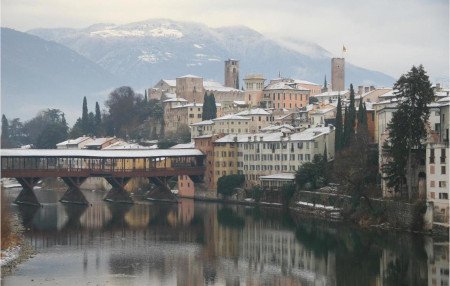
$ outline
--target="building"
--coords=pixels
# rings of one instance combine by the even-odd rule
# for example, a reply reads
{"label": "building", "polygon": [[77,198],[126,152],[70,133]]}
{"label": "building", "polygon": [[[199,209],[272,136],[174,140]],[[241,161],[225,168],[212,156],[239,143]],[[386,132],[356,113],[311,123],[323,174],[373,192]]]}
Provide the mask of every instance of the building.
{"label": "building", "polygon": [[119,139],[115,137],[106,137],[104,138],[95,138],[90,142],[84,145],[83,149],[89,149],[98,150],[106,148],[106,147],[115,143],[119,141]]}
{"label": "building", "polygon": [[193,75],[186,75],[181,77],[176,78],[176,94],[178,98],[182,98],[190,102],[203,103],[204,93],[205,95],[205,90],[203,84],[203,78]]}
{"label": "building", "polygon": [[341,101],[342,100],[346,98],[349,98],[350,92],[347,90],[343,90],[341,91],[329,91],[318,94],[313,96],[315,98],[320,102],[337,102],[339,97],[341,97]]}
{"label": "building", "polygon": [[255,107],[259,107],[263,96],[263,92],[265,83],[265,79],[263,75],[259,74],[248,74],[244,79],[244,101],[250,106]]}
{"label": "building", "polygon": [[255,108],[253,109],[245,110],[235,114],[238,116],[240,116],[252,119],[249,123],[249,128],[248,133],[255,133],[260,132],[261,129],[270,125],[274,123],[274,117],[271,112],[261,108]]}
{"label": "building", "polygon": [[315,83],[304,80],[293,79],[294,83],[297,84],[298,87],[302,87],[301,88],[310,90],[310,96],[318,94],[320,94],[322,91],[323,86],[320,85]]}
{"label": "building", "polygon": [[331,77],[332,91],[344,91],[345,89],[345,59],[343,58],[332,58],[331,61]]}
{"label": "building", "polygon": [[309,104],[309,100],[310,90],[297,85],[293,80],[285,79],[280,80],[273,80],[269,85],[264,88],[263,93],[262,106],[273,109],[280,110],[285,109],[289,110],[301,108]]}
{"label": "building", "polygon": [[273,189],[278,190],[284,186],[286,185],[290,185],[294,184],[295,177],[295,173],[278,173],[280,174],[276,174],[264,176],[260,176],[260,186],[265,190],[269,190]]}
{"label": "building", "polygon": [[323,155],[326,148],[329,161],[334,159],[334,127],[314,127],[298,133],[285,133],[281,132],[271,133],[241,134],[229,134],[219,139],[214,142],[215,159],[215,182],[220,176],[240,173],[246,175],[246,186],[249,187],[259,184],[260,176],[270,175],[282,172],[295,172],[302,163],[312,161],[315,155]]}
{"label": "building", "polygon": [[236,101],[243,101],[244,99],[244,92],[238,89],[230,87],[224,86],[221,84],[217,82],[213,81],[204,81],[203,86],[208,95],[210,94],[214,94],[215,100],[216,102],[221,103],[228,103],[228,104],[232,103]]}
{"label": "building", "polygon": [[148,97],[150,99],[154,99],[158,100],[161,99],[163,95],[168,94],[175,94],[176,92],[176,80],[171,80],[161,79],[160,81],[151,88],[147,89]]}
{"label": "building", "polygon": [[214,122],[213,129],[213,134],[217,134],[224,133],[222,134],[241,133],[249,133],[251,120],[250,118],[233,114],[229,114],[221,117],[216,118],[212,120]]}
{"label": "building", "polygon": [[426,147],[426,170],[427,192],[427,201],[433,203],[434,209],[434,222],[441,223],[449,227],[449,185],[450,161],[448,157],[450,153],[449,142],[449,117],[450,103],[446,102],[440,106],[439,111],[440,124],[435,136],[430,136],[430,139]]}
{"label": "building", "polygon": [[225,77],[224,85],[227,87],[230,87],[235,89],[239,89],[239,60],[229,59],[225,62],[225,69],[224,73]]}
{"label": "building", "polygon": [[164,130],[166,134],[171,133],[176,133],[181,127],[185,126],[189,126],[194,123],[202,121],[203,104],[197,103],[189,103],[187,104],[181,104],[177,105],[177,104],[172,107],[164,108],[164,122],[165,128]]}
{"label": "building", "polygon": [[70,139],[56,144],[57,149],[81,149],[85,147],[85,145],[90,143],[94,141],[91,137],[83,136],[75,139]]}

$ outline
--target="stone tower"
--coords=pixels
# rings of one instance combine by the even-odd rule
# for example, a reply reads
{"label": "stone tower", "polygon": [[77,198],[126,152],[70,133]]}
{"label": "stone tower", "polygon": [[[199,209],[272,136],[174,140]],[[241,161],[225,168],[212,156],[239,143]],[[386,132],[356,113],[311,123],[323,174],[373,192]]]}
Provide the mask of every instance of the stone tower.
{"label": "stone tower", "polygon": [[263,96],[263,90],[265,86],[265,78],[260,74],[251,74],[244,77],[244,86],[245,90],[244,99],[249,106],[259,106],[261,100]]}
{"label": "stone tower", "polygon": [[225,62],[225,86],[237,89],[239,89],[239,60],[229,59]]}
{"label": "stone tower", "polygon": [[343,58],[332,58],[331,61],[331,83],[332,91],[344,91],[345,89],[345,59]]}

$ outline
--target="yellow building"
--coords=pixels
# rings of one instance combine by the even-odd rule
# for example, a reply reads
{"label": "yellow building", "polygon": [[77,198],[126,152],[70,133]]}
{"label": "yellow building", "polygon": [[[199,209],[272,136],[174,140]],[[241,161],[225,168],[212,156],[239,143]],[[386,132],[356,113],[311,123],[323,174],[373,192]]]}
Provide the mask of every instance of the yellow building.
{"label": "yellow building", "polygon": [[229,175],[238,174],[238,144],[235,142],[226,142],[222,143],[214,143],[214,168],[213,189],[217,191],[217,181],[221,176]]}

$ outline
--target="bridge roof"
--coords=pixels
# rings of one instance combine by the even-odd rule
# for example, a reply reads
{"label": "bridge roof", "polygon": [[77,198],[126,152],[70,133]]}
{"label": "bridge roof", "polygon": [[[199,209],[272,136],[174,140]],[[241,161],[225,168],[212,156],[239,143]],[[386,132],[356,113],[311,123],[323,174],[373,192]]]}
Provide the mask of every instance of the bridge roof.
{"label": "bridge roof", "polygon": [[200,150],[196,149],[159,149],[125,150],[98,150],[76,149],[0,149],[0,155],[3,157],[84,157],[107,158],[126,158],[171,157],[177,157],[200,156],[204,155]]}

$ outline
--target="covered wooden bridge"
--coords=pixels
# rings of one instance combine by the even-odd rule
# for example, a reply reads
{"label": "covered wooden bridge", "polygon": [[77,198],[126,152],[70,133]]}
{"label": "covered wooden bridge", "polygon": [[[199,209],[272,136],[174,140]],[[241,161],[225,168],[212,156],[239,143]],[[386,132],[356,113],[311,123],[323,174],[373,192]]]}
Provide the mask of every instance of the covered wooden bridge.
{"label": "covered wooden bridge", "polygon": [[201,182],[205,170],[204,163],[204,155],[200,150],[194,149],[141,150],[121,150],[45,149],[1,149],[1,177],[8,178],[16,178],[23,188],[15,202],[21,204],[40,205],[32,189],[41,178],[52,177],[59,177],[68,185],[68,189],[60,201],[62,202],[86,204],[88,203],[80,190],[80,186],[88,177],[103,177],[111,184],[112,188],[105,197],[106,201],[131,203],[132,199],[124,188],[130,179],[136,177],[143,177],[147,178],[170,196],[172,194],[166,184],[167,178],[182,175],[189,175],[194,182]]}

